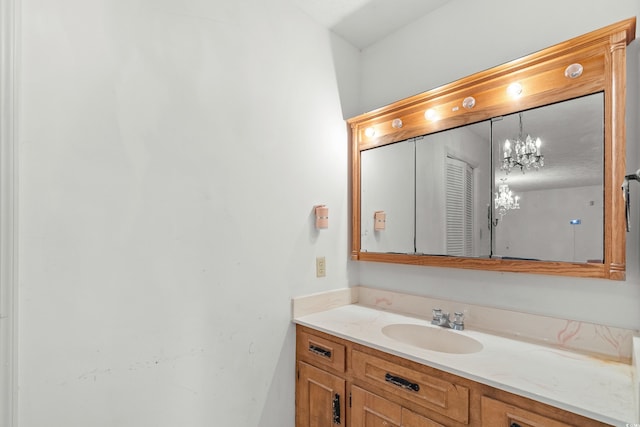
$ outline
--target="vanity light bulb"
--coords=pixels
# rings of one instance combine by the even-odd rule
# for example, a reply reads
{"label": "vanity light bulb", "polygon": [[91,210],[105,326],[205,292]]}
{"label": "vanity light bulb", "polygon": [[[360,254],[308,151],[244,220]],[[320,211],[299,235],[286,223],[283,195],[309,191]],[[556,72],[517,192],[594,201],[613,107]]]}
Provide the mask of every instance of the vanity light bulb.
{"label": "vanity light bulb", "polygon": [[580,63],[575,63],[570,65],[565,69],[565,74],[564,72],[565,77],[572,79],[573,79],[577,78],[581,76],[583,72],[583,67]]}
{"label": "vanity light bulb", "polygon": [[431,120],[433,121],[438,119],[438,117],[437,112],[433,109],[429,109],[425,111],[424,115],[427,120]]}
{"label": "vanity light bulb", "polygon": [[463,103],[462,104],[465,109],[471,109],[476,106],[476,102],[475,98],[471,97],[466,97],[463,101]]}
{"label": "vanity light bulb", "polygon": [[374,128],[370,127],[369,127],[365,129],[365,136],[369,138],[374,137],[376,133]]}
{"label": "vanity light bulb", "polygon": [[519,83],[513,83],[508,86],[507,91],[508,95],[512,97],[513,98],[518,98],[521,96],[523,89],[521,84]]}

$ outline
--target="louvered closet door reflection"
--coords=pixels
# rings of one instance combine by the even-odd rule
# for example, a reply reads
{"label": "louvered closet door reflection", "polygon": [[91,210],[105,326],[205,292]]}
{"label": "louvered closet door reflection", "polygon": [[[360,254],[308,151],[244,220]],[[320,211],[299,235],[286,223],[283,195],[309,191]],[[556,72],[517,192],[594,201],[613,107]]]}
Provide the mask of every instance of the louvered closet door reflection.
{"label": "louvered closet door reflection", "polygon": [[447,248],[447,254],[454,256],[473,256],[473,170],[470,165],[462,161],[447,156],[446,179],[446,204],[447,232],[446,236]]}

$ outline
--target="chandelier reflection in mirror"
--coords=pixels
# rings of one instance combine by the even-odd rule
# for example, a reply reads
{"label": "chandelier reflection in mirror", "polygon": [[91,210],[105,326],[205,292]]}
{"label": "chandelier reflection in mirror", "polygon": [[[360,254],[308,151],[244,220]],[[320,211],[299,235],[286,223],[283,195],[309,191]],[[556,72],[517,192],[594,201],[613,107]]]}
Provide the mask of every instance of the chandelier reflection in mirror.
{"label": "chandelier reflection in mirror", "polygon": [[502,178],[501,183],[498,187],[498,192],[495,193],[494,206],[500,216],[500,220],[509,210],[516,209],[520,209],[519,201],[520,197],[516,195],[514,196],[512,192],[509,188],[508,184],[506,184],[506,178]]}
{"label": "chandelier reflection in mirror", "polygon": [[515,141],[506,140],[503,147],[503,157],[500,169],[504,171],[508,174],[514,167],[519,167],[523,173],[528,169],[534,168],[536,170],[544,166],[544,157],[541,153],[541,141],[539,137],[534,139],[528,134],[523,140],[523,130],[522,113],[519,113],[519,135]]}

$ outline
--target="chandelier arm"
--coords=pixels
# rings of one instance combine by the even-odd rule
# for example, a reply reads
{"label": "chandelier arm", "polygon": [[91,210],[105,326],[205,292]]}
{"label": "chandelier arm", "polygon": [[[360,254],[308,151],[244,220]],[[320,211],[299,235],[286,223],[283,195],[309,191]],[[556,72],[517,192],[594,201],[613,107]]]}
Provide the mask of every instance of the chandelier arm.
{"label": "chandelier arm", "polygon": [[520,112],[519,115],[519,141],[522,141],[523,129],[523,123],[522,116],[522,112]]}

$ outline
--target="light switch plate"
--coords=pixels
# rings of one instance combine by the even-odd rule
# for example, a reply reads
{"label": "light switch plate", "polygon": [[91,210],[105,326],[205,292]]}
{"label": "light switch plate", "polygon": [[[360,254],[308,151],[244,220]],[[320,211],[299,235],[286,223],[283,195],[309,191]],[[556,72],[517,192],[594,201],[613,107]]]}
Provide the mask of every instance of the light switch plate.
{"label": "light switch plate", "polygon": [[321,277],[325,277],[326,275],[326,262],[325,257],[317,257],[316,260],[316,275],[318,278]]}

